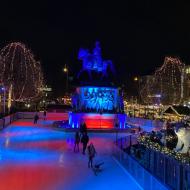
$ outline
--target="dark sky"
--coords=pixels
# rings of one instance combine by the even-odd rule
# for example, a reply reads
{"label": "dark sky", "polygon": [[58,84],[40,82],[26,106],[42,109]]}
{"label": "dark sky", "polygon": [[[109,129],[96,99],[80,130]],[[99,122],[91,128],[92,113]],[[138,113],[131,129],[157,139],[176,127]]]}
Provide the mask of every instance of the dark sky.
{"label": "dark sky", "polygon": [[64,64],[69,64],[70,70],[70,74],[75,75],[80,67],[80,63],[77,59],[77,52],[80,47],[92,48],[96,40],[101,40],[103,57],[106,59],[112,59],[117,69],[119,76],[121,82],[129,83],[129,79],[136,75],[150,74],[154,69],[162,64],[165,55],[172,55],[179,56],[186,64],[190,63],[190,3],[186,3],[170,1],[153,1],[133,0],[113,1],[113,3],[104,0],[100,1],[82,1],[78,0],[74,1],[63,1],[47,1],[35,3],[36,1],[14,2],[1,3],[0,18],[0,47],[2,47],[7,43],[13,41],[20,41],[26,43],[31,49],[39,60],[41,60],[45,76],[47,83],[51,85],[57,94],[61,94],[64,90],[65,86],[65,77],[62,71]]}

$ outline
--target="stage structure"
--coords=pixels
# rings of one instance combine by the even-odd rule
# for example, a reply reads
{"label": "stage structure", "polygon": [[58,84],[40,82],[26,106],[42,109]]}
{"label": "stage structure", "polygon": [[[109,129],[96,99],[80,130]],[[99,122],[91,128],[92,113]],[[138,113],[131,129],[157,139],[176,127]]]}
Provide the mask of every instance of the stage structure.
{"label": "stage structure", "polygon": [[111,60],[103,60],[101,54],[101,50],[100,43],[96,41],[95,47],[92,54],[88,49],[79,49],[78,59],[82,61],[83,66],[79,73],[77,77],[79,79],[80,83],[73,94],[72,99],[72,103],[73,111],[69,115],[69,123],[72,128],[78,128],[81,122],[85,122],[88,128],[114,128],[117,122],[119,128],[124,128],[125,126],[126,115],[124,113],[124,107],[122,98],[121,93],[117,87],[112,80],[115,76],[115,70],[113,64]]}

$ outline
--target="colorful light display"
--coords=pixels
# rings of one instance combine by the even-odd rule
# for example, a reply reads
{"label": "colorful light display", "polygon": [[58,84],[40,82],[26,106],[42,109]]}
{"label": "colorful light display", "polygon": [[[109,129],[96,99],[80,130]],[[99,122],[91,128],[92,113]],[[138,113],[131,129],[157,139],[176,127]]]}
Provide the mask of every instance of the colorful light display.
{"label": "colorful light display", "polygon": [[158,103],[167,104],[177,104],[181,103],[183,96],[183,71],[184,65],[180,60],[179,58],[171,57],[166,57],[164,61],[164,63],[160,68],[156,70],[154,75],[150,76],[147,80],[141,91],[141,95],[143,100],[147,103],[157,103],[155,99],[159,100],[158,99],[155,95],[160,94],[160,102]]}
{"label": "colorful light display", "polygon": [[[111,60],[103,60],[101,53],[101,47],[99,42],[96,42],[92,53],[87,49],[80,49],[78,55],[78,59],[82,61],[83,65],[81,70],[79,71],[78,78],[81,76],[80,80],[80,86],[77,87],[75,92],[72,96],[72,102],[73,112],[69,114],[69,125],[73,128],[79,128],[81,123],[84,121],[87,125],[88,128],[106,128],[110,129],[116,127],[116,122],[118,127],[125,128],[126,115],[124,114],[124,110],[123,97],[118,88],[114,86],[113,80],[115,72],[114,67]],[[82,72],[88,73],[88,78],[83,78]]]}
{"label": "colorful light display", "polygon": [[96,112],[103,111],[111,111],[117,108],[117,104],[118,90],[113,88],[105,87],[82,87],[77,89],[81,91],[80,96],[81,94],[81,106],[85,108],[85,110],[96,110]]}
{"label": "colorful light display", "polygon": [[[142,145],[149,149],[151,149],[155,151],[158,151],[166,155],[170,156],[179,161],[182,163],[188,164],[188,166],[190,162],[190,158],[186,155],[183,154],[179,152],[177,152],[173,150],[171,150],[165,146],[162,146],[155,142],[153,142],[149,139],[151,138],[147,136],[141,136],[138,138],[138,142]],[[173,137],[169,137],[167,138],[171,138]]]}
{"label": "colorful light display", "polygon": [[76,93],[73,95],[72,99],[72,103],[74,110],[78,112],[78,111],[96,113],[114,113],[123,112],[124,109],[123,100],[121,96],[119,96],[119,93],[117,88],[109,87],[105,87],[87,86],[82,86],[84,87],[79,87],[76,89]]}
{"label": "colorful light display", "polygon": [[1,57],[2,57],[0,63],[0,79],[6,87],[8,91],[11,89],[11,99],[14,101],[25,101],[32,100],[40,96],[41,90],[43,86],[43,76],[40,62],[36,61],[33,54],[32,53],[23,43],[18,42],[14,42],[9,44],[2,49],[0,53]]}
{"label": "colorful light display", "polygon": [[100,73],[101,75],[100,79],[109,77],[108,76],[108,72],[109,68],[113,75],[115,74],[115,69],[113,64],[111,60],[104,60],[102,59],[100,42],[97,41],[95,44],[95,48],[93,49],[93,53],[89,53],[91,52],[87,49],[80,48],[78,55],[78,59],[82,61],[83,63],[82,69],[80,70],[78,74],[78,79],[83,72],[87,72],[90,80],[94,79],[93,78],[92,75],[92,71],[95,71],[96,73]]}

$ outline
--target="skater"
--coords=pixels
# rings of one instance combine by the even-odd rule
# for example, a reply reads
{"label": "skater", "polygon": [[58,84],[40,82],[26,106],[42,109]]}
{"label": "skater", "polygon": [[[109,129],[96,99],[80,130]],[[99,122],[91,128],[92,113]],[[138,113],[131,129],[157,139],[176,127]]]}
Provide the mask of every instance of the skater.
{"label": "skater", "polygon": [[81,136],[85,133],[87,133],[87,127],[85,122],[83,121],[80,125],[80,130]]}
{"label": "skater", "polygon": [[89,167],[93,168],[93,160],[95,156],[96,152],[94,145],[91,143],[90,144],[87,149],[88,149],[88,158],[89,156],[88,167],[91,168]]}
{"label": "skater", "polygon": [[39,118],[38,113],[36,113],[34,117],[34,124],[37,124],[37,122]]}
{"label": "skater", "polygon": [[83,134],[81,140],[82,145],[83,143],[83,152],[81,152],[85,155],[86,148],[89,140],[89,138],[87,134],[87,132],[86,132],[84,133]]}
{"label": "skater", "polygon": [[83,127],[83,123],[81,123],[80,126],[79,131],[80,129],[80,134],[82,137],[83,133],[83,130],[84,132]]}
{"label": "skater", "polygon": [[46,120],[46,115],[47,113],[45,109],[43,113],[44,120]]}
{"label": "skater", "polygon": [[80,137],[78,130],[75,134],[75,139],[74,150],[75,153],[76,149],[77,147],[77,152],[79,152],[79,149]]}

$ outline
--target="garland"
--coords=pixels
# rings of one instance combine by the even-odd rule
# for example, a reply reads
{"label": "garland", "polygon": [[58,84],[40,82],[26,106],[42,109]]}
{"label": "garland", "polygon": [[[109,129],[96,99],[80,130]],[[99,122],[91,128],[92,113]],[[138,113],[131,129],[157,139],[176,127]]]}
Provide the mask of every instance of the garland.
{"label": "garland", "polygon": [[162,146],[157,143],[151,141],[150,139],[151,138],[146,136],[142,136],[138,138],[138,142],[142,145],[149,149],[162,153],[168,156],[172,157],[183,164],[185,164],[190,165],[190,157],[188,157],[188,156],[181,153],[177,152],[173,150],[171,150],[164,146]]}

